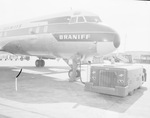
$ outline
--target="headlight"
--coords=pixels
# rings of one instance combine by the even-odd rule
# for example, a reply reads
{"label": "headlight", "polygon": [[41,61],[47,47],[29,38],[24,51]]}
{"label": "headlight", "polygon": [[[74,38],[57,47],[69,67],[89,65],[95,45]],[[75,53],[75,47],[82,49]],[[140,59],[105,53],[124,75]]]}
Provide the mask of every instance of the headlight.
{"label": "headlight", "polygon": [[118,84],[123,84],[124,82],[124,80],[118,80],[118,82],[117,80]]}

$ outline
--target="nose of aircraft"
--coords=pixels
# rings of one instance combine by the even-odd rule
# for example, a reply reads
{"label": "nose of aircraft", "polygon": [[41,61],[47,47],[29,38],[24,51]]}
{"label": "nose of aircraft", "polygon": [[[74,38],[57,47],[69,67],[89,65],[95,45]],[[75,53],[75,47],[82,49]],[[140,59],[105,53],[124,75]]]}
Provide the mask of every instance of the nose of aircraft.
{"label": "nose of aircraft", "polygon": [[114,42],[113,43],[114,47],[117,48],[120,46],[120,38],[118,34],[114,29],[109,26],[105,25],[107,24],[100,23],[99,26],[99,30],[100,32],[104,32],[105,36],[103,38],[107,40],[108,41]]}
{"label": "nose of aircraft", "polygon": [[[103,28],[105,31],[108,36],[106,36],[106,39],[110,40],[109,39],[111,40],[109,41],[113,41],[113,44],[115,48],[118,48],[120,45],[120,39],[119,35],[115,30],[108,26],[104,25],[103,24]],[[110,37],[109,33],[112,34]],[[109,34],[107,34],[107,33],[108,33]]]}
{"label": "nose of aircraft", "polygon": [[120,46],[120,39],[118,34],[116,32],[113,40],[114,47],[117,48]]}
{"label": "nose of aircraft", "polygon": [[100,26],[100,31],[105,33],[104,34],[102,33],[99,34],[104,36],[102,36],[102,42],[97,42],[97,51],[99,55],[103,55],[108,54],[116,50],[120,45],[120,38],[117,32],[110,27],[102,24],[98,25]]}

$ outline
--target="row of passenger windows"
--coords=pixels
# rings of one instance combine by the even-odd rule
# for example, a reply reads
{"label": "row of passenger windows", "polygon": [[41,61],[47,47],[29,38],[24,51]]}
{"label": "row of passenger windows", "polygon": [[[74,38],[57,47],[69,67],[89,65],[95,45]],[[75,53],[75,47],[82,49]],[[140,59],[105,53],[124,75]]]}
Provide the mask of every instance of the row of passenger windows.
{"label": "row of passenger windows", "polygon": [[30,28],[29,30],[29,34],[33,34],[42,33],[46,33],[48,30],[48,26],[43,26],[45,27],[38,27]]}
{"label": "row of passenger windows", "polygon": [[16,30],[12,30],[1,32],[0,33],[0,37],[10,36],[14,36],[22,34],[26,34],[28,31],[28,34],[33,34],[42,33],[46,33],[48,30],[48,26],[43,26],[41,27],[37,27],[27,28]]}

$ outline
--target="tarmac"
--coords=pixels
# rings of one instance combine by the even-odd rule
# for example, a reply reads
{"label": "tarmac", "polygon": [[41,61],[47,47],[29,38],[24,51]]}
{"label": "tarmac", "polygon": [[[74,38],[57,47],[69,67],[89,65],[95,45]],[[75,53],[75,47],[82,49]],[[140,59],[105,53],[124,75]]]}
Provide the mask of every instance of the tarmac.
{"label": "tarmac", "polygon": [[[150,65],[143,65],[147,71],[147,80],[140,89],[136,90],[132,96],[122,97],[113,96],[109,95],[95,93],[84,90],[84,86],[79,80],[72,83],[68,82],[68,73],[69,67],[61,60],[58,62],[54,60],[46,60],[46,66],[43,68],[36,68],[34,65],[34,59],[29,61],[0,61],[0,118],[111,118],[149,118],[150,114],[149,109],[150,111],[150,92],[149,88],[150,83],[149,79],[150,73]],[[82,75],[83,81],[88,81],[88,73],[87,75],[88,66],[82,66]],[[16,88],[15,78],[21,68],[23,69],[22,74],[18,77],[17,86],[17,91]]]}

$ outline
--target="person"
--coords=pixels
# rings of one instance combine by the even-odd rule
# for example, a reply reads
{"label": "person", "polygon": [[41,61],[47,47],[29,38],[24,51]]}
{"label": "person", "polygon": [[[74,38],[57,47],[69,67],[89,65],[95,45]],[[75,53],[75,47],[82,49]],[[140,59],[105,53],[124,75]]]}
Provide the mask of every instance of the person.
{"label": "person", "polygon": [[79,53],[75,54],[72,58],[72,74],[70,76],[69,82],[73,82],[77,80],[77,76],[78,64],[80,60],[80,56],[81,57]]}

